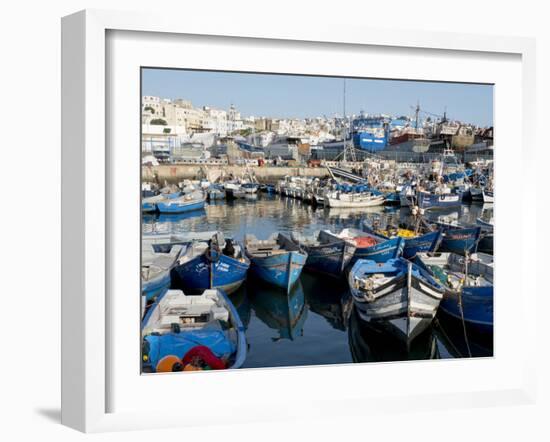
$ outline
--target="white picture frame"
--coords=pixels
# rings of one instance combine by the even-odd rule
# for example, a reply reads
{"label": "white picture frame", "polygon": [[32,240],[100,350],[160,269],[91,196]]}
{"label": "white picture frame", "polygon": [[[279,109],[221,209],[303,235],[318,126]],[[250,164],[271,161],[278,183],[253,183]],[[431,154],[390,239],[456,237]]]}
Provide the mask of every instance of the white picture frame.
{"label": "white picture frame", "polygon": [[[518,155],[521,173],[526,173],[535,160],[534,126],[535,98],[535,45],[533,39],[441,33],[383,30],[349,26],[334,26],[329,29],[305,26],[249,24],[245,27],[200,17],[184,22],[168,14],[160,16],[136,13],[87,10],[62,18],[62,376],[62,424],[87,432],[208,424],[213,418],[218,422],[253,421],[318,416],[335,413],[330,401],[337,401],[339,414],[365,415],[381,411],[394,412],[406,410],[413,404],[415,409],[435,409],[471,406],[473,400],[479,405],[533,403],[535,395],[535,358],[528,357],[534,353],[535,320],[520,319],[525,345],[507,380],[484,388],[460,385],[453,391],[432,392],[422,395],[411,391],[404,394],[396,387],[370,396],[359,388],[355,394],[334,394],[326,399],[311,396],[306,406],[286,407],[277,401],[271,406],[257,407],[249,393],[235,400],[242,413],[205,413],[202,409],[180,411],[160,406],[155,409],[113,410],[109,402],[109,393],[115,386],[109,373],[112,355],[108,329],[115,319],[109,304],[110,267],[116,258],[110,244],[113,240],[111,190],[114,164],[107,145],[111,135],[107,132],[106,121],[113,116],[107,105],[111,77],[106,76],[109,54],[107,36],[109,32],[139,32],[157,36],[210,36],[289,44],[338,45],[338,50],[361,47],[418,49],[429,50],[431,54],[466,53],[482,58],[484,53],[517,57],[521,71],[521,109],[516,110],[522,127]],[[270,378],[281,377],[288,381],[307,369],[294,368],[273,370],[249,370],[189,377],[199,388],[208,388],[208,383],[219,386],[230,383],[238,384],[245,376],[253,386],[261,386]],[[520,182],[513,194],[522,199],[518,235],[524,239],[527,222],[536,217],[536,193]],[[522,297],[517,302],[517,310],[527,310],[536,303],[535,279],[522,278],[517,282]],[[352,367],[330,367],[312,368],[329,376],[338,376],[338,370],[346,370],[346,376],[360,376],[366,365],[362,364]],[[396,373],[416,367],[427,368],[420,363],[373,364],[372,370],[382,369]],[[520,258],[536,255],[535,243],[521,240]],[[498,347],[492,361],[479,361],[479,370],[496,369],[499,358]],[[465,361],[444,366],[452,373],[463,370]],[[171,376],[152,377],[169,386]],[[497,269],[497,291],[506,289],[498,280]],[[525,263],[521,274],[528,274]],[[162,397],[166,390],[158,389]]]}

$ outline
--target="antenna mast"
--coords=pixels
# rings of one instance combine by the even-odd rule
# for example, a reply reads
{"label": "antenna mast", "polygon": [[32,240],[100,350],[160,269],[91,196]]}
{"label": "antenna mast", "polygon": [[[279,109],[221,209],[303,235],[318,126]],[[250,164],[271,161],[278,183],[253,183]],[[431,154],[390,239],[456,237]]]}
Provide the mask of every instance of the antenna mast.
{"label": "antenna mast", "polygon": [[344,162],[347,162],[347,155],[349,151],[349,153],[352,161],[356,162],[356,157],[354,147],[352,142],[349,146],[347,143],[346,120],[348,120],[349,124],[349,134],[351,140],[351,118],[347,119],[346,117],[346,80],[344,77],[343,90],[343,126],[344,141],[343,139],[344,147],[344,152],[343,150],[344,158]]}

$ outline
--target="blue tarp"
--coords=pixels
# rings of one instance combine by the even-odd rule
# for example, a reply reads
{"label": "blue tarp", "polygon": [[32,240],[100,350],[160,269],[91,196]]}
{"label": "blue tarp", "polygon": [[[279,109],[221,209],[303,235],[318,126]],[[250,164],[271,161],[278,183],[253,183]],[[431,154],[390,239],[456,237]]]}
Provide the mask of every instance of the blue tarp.
{"label": "blue tarp", "polygon": [[160,360],[165,356],[172,355],[183,358],[188,351],[195,346],[202,345],[207,347],[218,357],[227,357],[236,351],[236,345],[229,340],[224,332],[220,330],[204,329],[203,330],[183,331],[180,333],[170,333],[162,335],[151,335],[144,337],[149,345],[149,361],[154,369]]}

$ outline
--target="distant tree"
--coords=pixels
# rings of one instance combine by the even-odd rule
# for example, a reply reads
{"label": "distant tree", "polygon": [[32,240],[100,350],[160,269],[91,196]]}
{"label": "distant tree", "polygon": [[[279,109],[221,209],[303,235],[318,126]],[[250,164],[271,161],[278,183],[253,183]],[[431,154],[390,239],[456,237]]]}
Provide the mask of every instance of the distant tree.
{"label": "distant tree", "polygon": [[146,106],[144,109],[144,111],[148,111],[153,114],[155,113],[155,112],[154,108],[150,107],[151,106]]}
{"label": "distant tree", "polygon": [[252,130],[250,129],[241,129],[234,132],[235,133],[244,137],[245,137],[249,136],[252,132]]}
{"label": "distant tree", "polygon": [[158,118],[156,119],[152,119],[150,122],[151,125],[159,125],[166,126],[167,124],[167,123],[164,119]]}
{"label": "distant tree", "polygon": [[164,128],[163,131],[163,133],[168,134],[172,133],[171,132],[171,128]]}

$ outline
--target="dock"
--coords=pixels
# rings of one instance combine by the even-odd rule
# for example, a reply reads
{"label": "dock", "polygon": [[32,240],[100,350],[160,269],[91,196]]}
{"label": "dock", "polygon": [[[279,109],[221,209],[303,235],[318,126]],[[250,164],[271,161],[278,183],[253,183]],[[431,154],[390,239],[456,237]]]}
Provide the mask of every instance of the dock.
{"label": "dock", "polygon": [[286,166],[266,166],[236,165],[220,164],[209,162],[211,163],[177,164],[164,164],[142,167],[142,181],[152,182],[156,182],[164,184],[176,184],[186,179],[196,179],[202,176],[207,178],[213,183],[223,176],[231,176],[239,177],[252,172],[260,183],[273,183],[288,176],[314,177],[323,178],[330,176],[326,167],[314,167],[298,166],[294,167]]}

